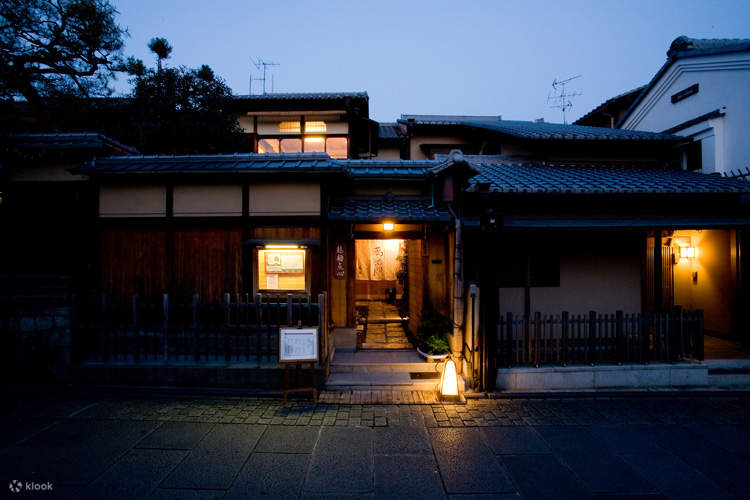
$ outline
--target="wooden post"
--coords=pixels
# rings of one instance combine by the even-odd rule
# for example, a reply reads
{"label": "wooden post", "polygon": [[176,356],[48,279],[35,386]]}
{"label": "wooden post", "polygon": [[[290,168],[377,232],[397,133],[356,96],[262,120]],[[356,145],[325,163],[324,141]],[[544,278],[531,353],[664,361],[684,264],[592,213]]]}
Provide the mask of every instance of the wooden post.
{"label": "wooden post", "polygon": [[562,357],[561,355],[562,362],[562,366],[567,366],[568,360],[568,347],[569,325],[569,311],[562,311]]}
{"label": "wooden post", "polygon": [[513,360],[513,314],[509,310],[506,314],[506,353],[507,365],[509,368],[512,364]]}
{"label": "wooden post", "polygon": [[597,359],[596,350],[596,340],[597,326],[596,324],[597,320],[596,311],[589,311],[589,326],[588,353],[588,360],[591,365],[595,364]]}
{"label": "wooden post", "polygon": [[199,294],[193,294],[192,305],[192,327],[194,339],[194,359],[197,363],[200,359],[200,339],[199,316]]}
{"label": "wooden post", "polygon": [[169,357],[168,332],[169,332],[169,298],[168,294],[163,294],[163,355],[164,361],[168,361]]}
{"label": "wooden post", "polygon": [[540,365],[540,344],[541,322],[541,312],[537,311],[534,316],[534,364],[537,369]]}
{"label": "wooden post", "polygon": [[255,302],[256,314],[255,323],[256,325],[255,332],[257,339],[257,358],[259,367],[262,359],[262,337],[261,333],[262,313],[262,305],[261,294],[255,294]]}
{"label": "wooden post", "polygon": [[108,302],[108,297],[106,293],[102,293],[101,302],[102,307],[100,331],[100,348],[103,361],[107,361],[109,357],[109,350],[108,339],[111,335],[111,322],[109,321]]}
{"label": "wooden post", "polygon": [[615,319],[616,323],[615,328],[615,333],[617,353],[617,363],[622,364],[625,359],[625,353],[623,331],[623,320],[624,314],[622,310],[618,310],[615,315]]}
{"label": "wooden post", "polygon": [[654,256],[653,261],[654,271],[654,312],[657,313],[661,312],[663,306],[662,299],[663,280],[662,269],[662,231],[659,229],[654,231]]}
{"label": "wooden post", "polygon": [[293,314],[292,310],[293,304],[292,296],[291,294],[287,294],[287,299],[286,318],[286,322],[287,326],[293,326]]}
{"label": "wooden post", "polygon": [[229,327],[231,319],[231,293],[225,293],[224,298],[224,326],[223,330],[224,334],[224,343],[225,359],[228,363],[231,359],[230,344],[230,331]]}
{"label": "wooden post", "polygon": [[132,327],[134,338],[134,358],[136,362],[139,361],[140,351],[140,335],[138,329],[138,316],[137,312],[138,302],[138,293],[133,294],[131,302],[132,320]]}
{"label": "wooden post", "polygon": [[704,311],[700,309],[696,311],[697,326],[696,330],[695,349],[695,356],[697,360],[704,361]]}

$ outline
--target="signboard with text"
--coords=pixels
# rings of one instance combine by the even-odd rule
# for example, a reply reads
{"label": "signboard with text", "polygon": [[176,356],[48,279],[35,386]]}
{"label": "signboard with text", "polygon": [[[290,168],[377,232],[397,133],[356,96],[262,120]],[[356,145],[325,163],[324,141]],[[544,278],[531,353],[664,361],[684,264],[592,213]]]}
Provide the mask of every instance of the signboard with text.
{"label": "signboard with text", "polygon": [[298,328],[290,327],[288,328],[280,328],[279,339],[279,363],[305,363],[318,361],[318,327],[308,327]]}

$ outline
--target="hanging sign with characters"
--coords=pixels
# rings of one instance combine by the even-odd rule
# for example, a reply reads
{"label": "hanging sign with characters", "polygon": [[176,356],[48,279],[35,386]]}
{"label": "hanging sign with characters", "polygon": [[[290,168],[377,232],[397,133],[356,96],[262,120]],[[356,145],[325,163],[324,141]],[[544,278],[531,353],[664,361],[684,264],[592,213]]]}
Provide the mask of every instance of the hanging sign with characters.
{"label": "hanging sign with characters", "polygon": [[334,257],[334,275],[335,279],[340,280],[345,278],[346,270],[345,272],[346,267],[345,256],[343,244],[340,243],[336,245]]}

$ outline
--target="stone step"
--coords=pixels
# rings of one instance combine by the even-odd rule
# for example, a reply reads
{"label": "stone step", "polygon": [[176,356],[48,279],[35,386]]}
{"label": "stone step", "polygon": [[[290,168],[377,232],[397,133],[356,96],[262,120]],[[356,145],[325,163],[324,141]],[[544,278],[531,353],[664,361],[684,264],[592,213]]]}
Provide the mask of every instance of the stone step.
{"label": "stone step", "polygon": [[326,385],[326,390],[409,390],[426,391],[436,390],[437,386],[439,382],[439,378],[431,379],[412,379],[409,373],[403,372],[376,372],[366,373],[356,372],[346,373],[336,372],[329,375]]}
{"label": "stone step", "polygon": [[398,323],[402,323],[408,321],[408,317],[404,318],[397,316],[391,316],[393,317],[373,318],[368,318],[366,321],[367,324],[379,324]]}
{"label": "stone step", "polygon": [[361,346],[362,350],[398,350],[411,349],[412,347],[410,343],[399,342],[395,343],[387,342],[389,343],[377,342],[363,342]]}
{"label": "stone step", "polygon": [[366,351],[360,351],[353,353],[336,351],[331,367],[331,372],[358,372],[362,373],[381,372],[435,372],[442,368],[442,364],[426,361],[415,352],[414,348],[409,350],[391,351],[378,350]]}

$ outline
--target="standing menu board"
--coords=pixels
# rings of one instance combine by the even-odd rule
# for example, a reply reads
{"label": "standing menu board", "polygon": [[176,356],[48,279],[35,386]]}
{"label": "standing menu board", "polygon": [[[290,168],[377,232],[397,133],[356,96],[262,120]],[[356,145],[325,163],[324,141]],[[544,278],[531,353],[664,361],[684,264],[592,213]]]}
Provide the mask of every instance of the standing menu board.
{"label": "standing menu board", "polygon": [[318,327],[306,327],[304,328],[280,328],[279,337],[279,363],[314,363],[318,361]]}

